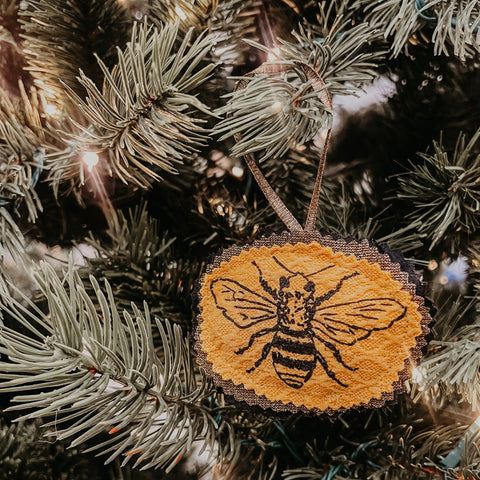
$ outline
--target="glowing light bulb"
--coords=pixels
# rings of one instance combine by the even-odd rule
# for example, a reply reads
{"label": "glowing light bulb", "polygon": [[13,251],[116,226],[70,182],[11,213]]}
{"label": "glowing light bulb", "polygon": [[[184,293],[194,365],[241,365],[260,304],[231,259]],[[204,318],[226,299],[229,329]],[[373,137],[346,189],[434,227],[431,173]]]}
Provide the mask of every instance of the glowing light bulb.
{"label": "glowing light bulb", "polygon": [[280,112],[283,108],[283,106],[282,102],[278,101],[277,101],[273,103],[271,108],[276,112]]}
{"label": "glowing light bulb", "polygon": [[280,48],[277,46],[273,48],[271,52],[268,53],[267,58],[268,61],[273,61],[277,59],[279,57],[280,53]]}
{"label": "glowing light bulb", "polygon": [[244,169],[240,166],[234,166],[232,169],[232,175],[235,177],[239,178],[243,177],[244,171]]}
{"label": "glowing light bulb", "polygon": [[87,166],[88,171],[91,172],[93,168],[94,167],[98,164],[99,158],[98,154],[94,152],[85,152],[83,155],[82,160]]}
{"label": "glowing light bulb", "polygon": [[429,261],[428,268],[431,271],[436,270],[438,268],[438,264],[436,260],[433,259]]}
{"label": "glowing light bulb", "polygon": [[184,21],[187,19],[187,16],[183,10],[178,6],[175,7],[175,12],[180,19]]}

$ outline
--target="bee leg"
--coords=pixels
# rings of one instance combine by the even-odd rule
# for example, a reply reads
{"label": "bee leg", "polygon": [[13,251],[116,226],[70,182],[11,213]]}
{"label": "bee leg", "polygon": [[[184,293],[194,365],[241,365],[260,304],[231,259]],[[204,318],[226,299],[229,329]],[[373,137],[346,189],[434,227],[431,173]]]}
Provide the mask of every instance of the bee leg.
{"label": "bee leg", "polygon": [[315,338],[322,341],[323,345],[333,352],[333,354],[335,359],[342,365],[346,368],[351,371],[355,371],[358,370],[358,367],[352,367],[346,364],[343,360],[341,356],[340,352],[332,343],[326,342],[318,337],[316,335]]}
{"label": "bee leg", "polygon": [[263,348],[261,357],[255,362],[254,366],[247,370],[247,374],[253,372],[256,368],[260,366],[261,364],[267,357],[270,352],[272,345],[271,343],[267,343]]}
{"label": "bee leg", "polygon": [[242,354],[251,347],[252,347],[256,339],[262,336],[272,332],[274,332],[278,329],[275,327],[271,328],[262,330],[253,334],[250,338],[248,345],[239,349],[234,352],[236,354]]}
{"label": "bee leg", "polygon": [[337,379],[335,373],[331,370],[330,369],[325,359],[319,354],[316,357],[318,361],[321,365],[323,368],[325,372],[329,377],[340,385],[344,387],[348,387],[349,386]]}

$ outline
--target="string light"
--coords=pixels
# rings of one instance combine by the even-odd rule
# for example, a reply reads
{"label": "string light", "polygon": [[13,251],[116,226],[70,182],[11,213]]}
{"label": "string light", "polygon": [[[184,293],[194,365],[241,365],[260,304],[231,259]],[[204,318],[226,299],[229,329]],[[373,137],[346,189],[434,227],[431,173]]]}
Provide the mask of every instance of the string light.
{"label": "string light", "polygon": [[270,61],[274,61],[279,58],[280,52],[280,48],[277,46],[273,48],[272,51],[267,54],[267,60]]}
{"label": "string light", "polygon": [[181,20],[185,21],[187,18],[187,16],[183,10],[177,5],[175,8],[175,12]]}
{"label": "string light", "polygon": [[441,275],[439,279],[439,283],[442,285],[447,285],[449,282],[449,280],[447,276],[445,275]]}
{"label": "string light", "polygon": [[242,178],[244,174],[244,169],[240,166],[234,166],[232,169],[232,175],[237,178]]}
{"label": "string light", "polygon": [[82,160],[87,166],[88,171],[91,172],[93,168],[94,167],[98,164],[99,158],[98,154],[94,152],[85,152],[83,155]]}
{"label": "string light", "polygon": [[438,262],[435,260],[433,259],[429,261],[428,268],[431,271],[436,270],[438,267]]}

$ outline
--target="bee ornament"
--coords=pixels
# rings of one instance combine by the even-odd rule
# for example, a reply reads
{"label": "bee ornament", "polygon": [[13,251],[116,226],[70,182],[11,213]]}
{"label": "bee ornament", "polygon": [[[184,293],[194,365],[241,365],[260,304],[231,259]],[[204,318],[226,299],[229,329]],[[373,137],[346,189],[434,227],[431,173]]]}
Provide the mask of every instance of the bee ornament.
{"label": "bee ornament", "polygon": [[[239,404],[282,412],[324,414],[331,415],[354,408],[376,408],[394,400],[418,363],[431,320],[429,308],[422,296],[423,288],[411,264],[404,260],[402,255],[374,242],[346,239],[319,232],[314,229],[321,180],[329,138],[327,134],[306,224],[304,229],[272,190],[250,154],[246,156],[247,164],[270,202],[290,231],[261,238],[248,245],[231,247],[218,254],[206,268],[197,285],[198,312],[194,333],[194,339],[198,362],[228,397],[232,397]],[[307,65],[295,62],[311,79],[313,88],[319,91],[325,104],[331,109],[330,99],[318,74]],[[266,64],[250,74],[272,72],[277,67]]]}

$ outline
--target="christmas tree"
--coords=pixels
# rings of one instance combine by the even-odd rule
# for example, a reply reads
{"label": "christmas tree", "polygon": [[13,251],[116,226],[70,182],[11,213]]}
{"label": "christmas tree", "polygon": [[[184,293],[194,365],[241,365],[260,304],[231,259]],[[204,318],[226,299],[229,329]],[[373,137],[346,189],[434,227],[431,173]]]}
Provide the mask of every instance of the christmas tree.
{"label": "christmas tree", "polygon": [[[151,479],[155,478],[270,479],[480,479],[480,357],[478,301],[480,262],[480,149],[479,98],[480,2],[471,0],[0,0],[0,479]],[[365,239],[401,252],[421,278],[433,318],[420,362],[410,364],[402,393],[374,408],[348,408],[329,413],[255,408],[230,397],[200,362],[201,352],[194,345],[199,279],[219,250],[241,247],[286,229],[301,231],[306,223],[330,238]],[[355,370],[344,363],[347,347],[324,342],[329,353],[316,353],[313,367],[340,391],[346,386],[334,368]],[[251,261],[269,303],[279,295],[258,265]],[[278,342],[271,338],[252,370],[266,367]],[[250,342],[231,358],[239,356],[278,326],[251,334]],[[279,268],[307,280],[310,275],[291,271],[276,258]]]}

